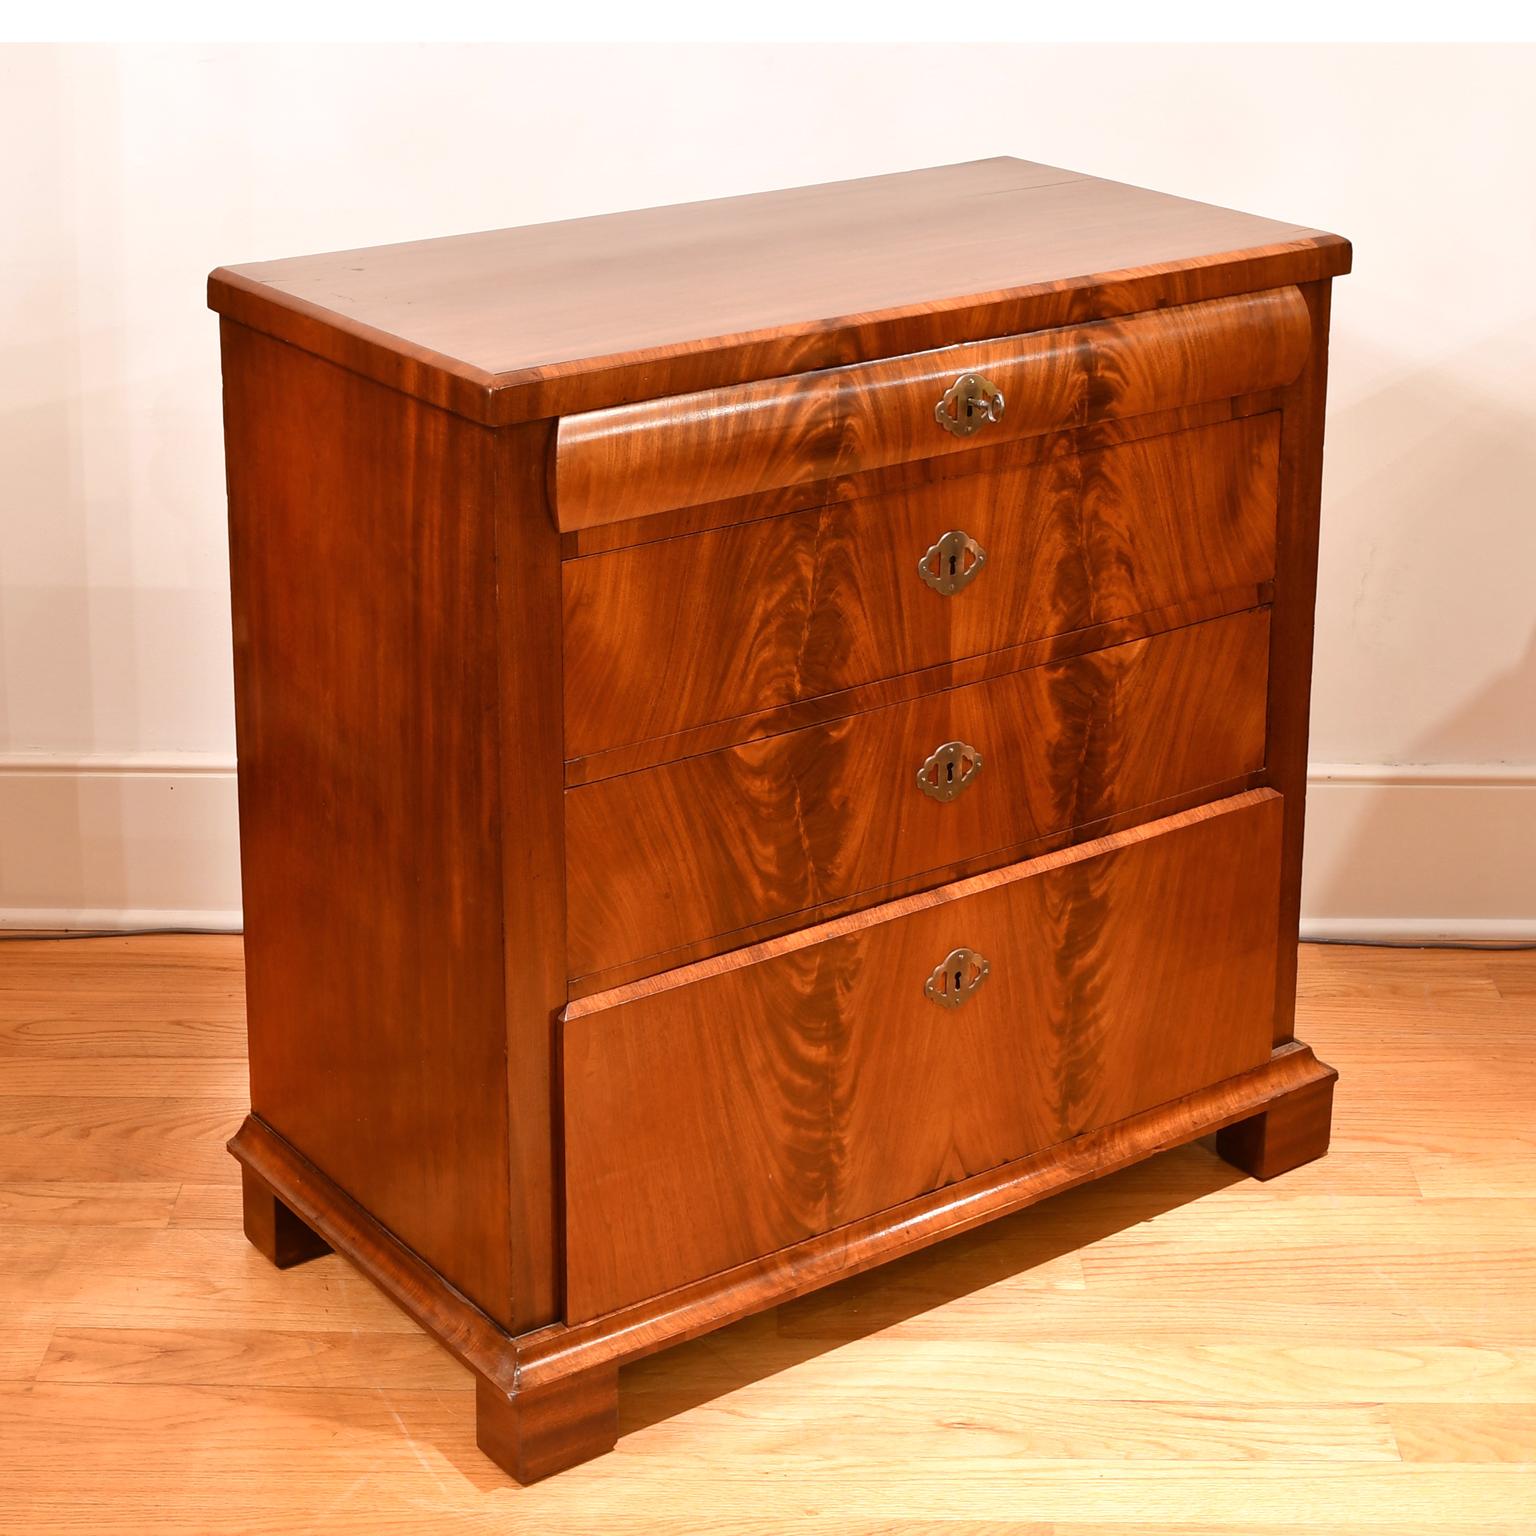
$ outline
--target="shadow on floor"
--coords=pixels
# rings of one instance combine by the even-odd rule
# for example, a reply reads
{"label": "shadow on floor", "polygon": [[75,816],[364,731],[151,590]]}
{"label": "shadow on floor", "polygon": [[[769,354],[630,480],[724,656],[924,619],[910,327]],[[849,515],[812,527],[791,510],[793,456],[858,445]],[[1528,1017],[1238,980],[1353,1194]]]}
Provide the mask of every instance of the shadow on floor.
{"label": "shadow on floor", "polygon": [[1245,1175],[1216,1157],[1212,1137],[1050,1199],[979,1228],[625,1367],[620,1377],[620,1435],[632,1432],[1001,1282],[1006,1281],[1242,1180]]}

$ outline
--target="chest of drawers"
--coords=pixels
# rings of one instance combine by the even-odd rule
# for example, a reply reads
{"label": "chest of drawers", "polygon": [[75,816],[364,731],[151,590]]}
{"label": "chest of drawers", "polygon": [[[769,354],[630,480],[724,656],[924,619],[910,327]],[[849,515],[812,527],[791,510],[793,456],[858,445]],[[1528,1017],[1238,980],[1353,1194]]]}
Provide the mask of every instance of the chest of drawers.
{"label": "chest of drawers", "polygon": [[1342,239],[1025,162],[996,160],[838,185],[216,271],[209,300],[222,317],[252,1110],[236,1138],[249,1238],[279,1265],[340,1251],[475,1373],[480,1445],[522,1481],[560,1470],[613,1444],[620,1365],[1208,1132],[1237,1165],[1266,1178],[1325,1150],[1334,1075],[1291,1033],[1330,279],[1349,265]]}

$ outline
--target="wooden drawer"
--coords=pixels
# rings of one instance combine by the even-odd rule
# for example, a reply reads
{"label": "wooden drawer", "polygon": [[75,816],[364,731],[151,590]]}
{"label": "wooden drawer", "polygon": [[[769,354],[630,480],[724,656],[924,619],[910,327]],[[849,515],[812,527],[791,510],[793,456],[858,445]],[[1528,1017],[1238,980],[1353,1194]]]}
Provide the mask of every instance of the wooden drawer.
{"label": "wooden drawer", "polygon": [[[1004,470],[565,562],[563,576],[567,758],[573,758],[1058,634],[1245,587],[1267,581],[1274,571],[1279,417],[1273,413]],[[962,589],[945,595],[921,579],[919,558],[952,531],[969,535],[985,552],[985,564]]]}
{"label": "wooden drawer", "polygon": [[[868,363],[567,416],[559,424],[555,462],[555,510],[560,529],[569,531],[934,457],[965,454],[981,447],[1085,424],[1194,405],[1283,386],[1296,379],[1311,346],[1307,304],[1296,288],[1279,289],[946,348]],[[978,414],[964,435],[941,425],[947,391],[977,377],[994,389],[989,419]]]}
{"label": "wooden drawer", "polygon": [[[1275,1001],[1275,950],[1281,799],[1263,789],[569,1005],[562,1028],[568,1320],[580,1320],[754,1258],[1253,1068],[1269,1057]],[[942,1006],[925,995],[930,976],[960,947],[986,958],[987,978],[957,1006]]]}
{"label": "wooden drawer", "polygon": [[[809,908],[1251,773],[1263,765],[1269,628],[1267,610],[1254,610],[842,719],[567,791],[568,962],[577,976]],[[941,755],[928,776],[935,791],[942,772],[947,801],[919,788],[918,767],[948,743],[963,743],[981,756],[968,780],[958,751]]]}

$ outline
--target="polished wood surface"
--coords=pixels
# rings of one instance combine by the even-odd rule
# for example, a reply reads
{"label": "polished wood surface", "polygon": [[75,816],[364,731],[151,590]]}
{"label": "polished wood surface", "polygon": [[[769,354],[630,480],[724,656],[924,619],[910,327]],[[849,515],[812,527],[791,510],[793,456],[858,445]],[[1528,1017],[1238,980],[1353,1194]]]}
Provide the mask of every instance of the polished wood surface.
{"label": "polished wood surface", "polygon": [[24,1536],[95,1530],[201,1536],[210,1531],[412,1533],[665,1529],[711,1536],[886,1531],[923,1509],[931,1520],[1084,1536],[1244,1536],[1268,1533],[1521,1536],[1536,1524],[1536,1318],[1536,1155],[1528,1115],[1536,1089],[1536,955],[1302,946],[1297,1029],[1343,1070],[1330,1155],[1269,1185],[1250,1182],[1199,1143],[1166,1153],[935,1247],[624,1368],[616,1452],[532,1489],[516,1488],[475,1449],[475,1381],[339,1255],[279,1274],[242,1237],[239,1170],[222,1149],[247,1103],[239,938],[162,938],[0,944],[0,1458],[8,1531]]}
{"label": "polished wood surface", "polygon": [[520,1378],[534,1384],[604,1361],[630,1362],[760,1311],[767,1298],[792,1299],[944,1241],[1135,1162],[1277,1106],[1288,1097],[1337,1075],[1306,1046],[1290,1041],[1257,1068],[1177,1100],[905,1202],[887,1210],[593,1320],[545,1330],[516,1342]]}
{"label": "polished wood surface", "polygon": [[1076,320],[1327,278],[1348,270],[1351,248],[1341,237],[1028,162],[1003,158],[744,197],[220,269],[209,278],[209,302],[224,314],[480,421],[502,424],[1048,327]]}
{"label": "polished wood surface", "polygon": [[247,1239],[277,1268],[286,1269],[322,1256],[333,1251],[328,1243],[309,1227],[263,1183],[247,1169],[242,1169],[243,1228]]}
{"label": "polished wood surface", "polygon": [[494,831],[500,861],[504,1068],[509,1140],[511,1317],[518,1328],[548,1323],[558,1316],[560,1234],[558,1224],[558,1152],[551,1090],[553,1022],[565,996],[562,791],[554,767],[563,730],[559,574],[556,542],[547,510],[544,468],[553,434],[548,423],[503,431],[494,506],[496,609],[494,622],[484,613],[481,622],[495,631],[497,656],[498,704],[496,727],[499,824]]}
{"label": "polished wood surface", "polygon": [[1248,1175],[1266,1181],[1325,1155],[1330,1144],[1334,1083],[1331,1079],[1310,1084],[1261,1114],[1223,1128],[1218,1134],[1216,1143],[1219,1154]]}
{"label": "polished wood surface", "polygon": [[[517,1477],[541,1478],[612,1443],[613,1368],[1165,1148],[1227,1127],[1226,1152],[1266,1177],[1326,1146],[1329,1069],[1289,1036],[1328,279],[1349,261],[1344,242],[1312,234],[1262,245],[1276,226],[1040,168],[1000,162],[601,223],[546,229],[214,274],[224,345],[252,1071],[251,1111],[234,1139],[252,1248],[281,1265],[335,1249],[480,1380],[480,1444]],[[989,487],[1021,498],[994,508],[985,570],[960,594],[930,594],[914,565]],[[981,363],[1003,376],[1012,408],[962,447],[931,416],[947,367]],[[984,777],[941,810],[910,781],[945,736]],[[720,287],[678,280],[748,238],[757,261]],[[921,989],[979,983],[963,1009],[935,1009]],[[946,927],[977,916],[985,963]],[[733,1050],[762,1080],[719,1072]]]}
{"label": "polished wood surface", "polygon": [[[445,1280],[440,1273],[380,1223],[347,1192],[254,1114],[246,1116],[227,1146],[240,1165],[247,1209],[262,1190],[285,1209],[288,1221],[311,1234],[304,1245],[316,1250],[325,1245],[348,1256],[353,1265],[461,1363],[505,1396],[514,1390],[519,1372],[508,1328]],[[273,1258],[258,1242],[254,1246],[271,1262]]]}
{"label": "polished wood surface", "polygon": [[[715,936],[569,979],[567,990],[571,1005],[669,970],[680,969],[708,959],[728,949],[760,944],[789,935],[809,924],[831,922],[870,907],[871,893],[859,892],[804,911],[785,914],[734,931],[727,937]],[[965,881],[1006,865],[1035,859],[1263,787],[1266,774],[1262,768],[1233,779],[1202,786],[1179,795],[962,861],[942,872],[943,880]],[[884,903],[932,891],[936,877],[931,871],[895,881],[880,890],[876,899]]]}
{"label": "polished wood surface", "polygon": [[1288,941],[1299,925],[1310,718],[1313,639],[1320,526],[1320,501],[1331,294],[1327,283],[1305,289],[1314,335],[1306,368],[1288,395],[1283,416],[1273,635],[1276,663],[1270,678],[1269,779],[1285,798],[1286,807],[1278,947],[1279,983],[1276,991],[1275,1043],[1294,1037],[1295,947]]}
{"label": "polished wood surface", "polygon": [[605,1366],[554,1381],[545,1386],[505,1394],[482,1378],[476,1380],[476,1443],[484,1453],[524,1484],[535,1482],[612,1450],[618,1435],[618,1367]]}
{"label": "polished wood surface", "polygon": [[[248,1116],[230,1145],[246,1173],[273,1186],[311,1224],[315,1238],[347,1252],[363,1273],[513,1408],[536,1413],[545,1388],[586,1376],[595,1386],[600,1369],[627,1364],[750,1315],[772,1302],[794,1298],[934,1244],[1167,1149],[1283,1107],[1285,1102],[1335,1078],[1336,1073],[1299,1042],[1289,1042],[1248,1072],[1101,1128],[724,1271],[585,1321],[549,1326],[513,1338],[392,1238],[345,1194],[254,1118]],[[594,1411],[600,1402],[596,1392],[580,1394]],[[560,1409],[551,1403],[555,1416],[566,1419],[575,1405]]]}
{"label": "polished wood surface", "polygon": [[976,475],[1007,474],[1072,454],[1092,453],[1115,445],[1192,431],[1281,409],[1286,390],[1269,390],[1222,400],[1124,418],[1105,418],[1041,436],[979,446],[969,455],[945,455],[674,510],[616,523],[603,523],[561,534],[562,554],[569,560],[845,502],[859,501]]}
{"label": "polished wood surface", "polygon": [[[1280,416],[1272,413],[1023,466],[566,562],[564,569],[566,752],[573,759],[749,712],[760,712],[1266,581],[1273,575]],[[985,565],[961,591],[942,596],[921,580],[920,557],[951,529],[967,533],[986,553]],[[670,680],[666,689],[647,685],[659,666]]]}
{"label": "polished wood surface", "polygon": [[[1269,613],[1254,610],[909,702],[573,789],[565,794],[569,964],[575,977],[793,913],[804,913],[858,892],[873,905],[889,884],[927,871],[936,885],[953,869],[986,854],[1254,772],[1264,764]],[[958,740],[982,757],[974,779],[947,803],[920,791],[916,770],[938,747]]]}
{"label": "polished wood surface", "polygon": [[1271,604],[1273,583],[1262,582],[1216,591],[1170,605],[1035,640],[775,706],[566,761],[563,781],[570,788],[845,718],[1060,661]]}
{"label": "polished wood surface", "polygon": [[253,1107],[481,1306],[511,1322],[509,1139],[500,857],[493,835],[499,808],[493,527],[461,509],[490,499],[501,448],[494,434],[226,322],[223,331],[242,857]]}
{"label": "polished wood surface", "polygon": [[[494,434],[225,321],[223,345],[244,892],[254,1108],[499,1321],[532,1326],[555,1316],[553,1154],[547,1081],[552,1017],[564,999],[559,783],[526,775],[523,764],[560,733],[558,544],[543,499],[544,425]],[[509,572],[516,572],[517,602],[496,602]],[[498,840],[504,819],[517,835]]]}
{"label": "polished wood surface", "polygon": [[[562,418],[555,453],[555,510],[562,530],[569,531],[927,458],[974,453],[980,446],[1046,434],[1099,419],[1116,419],[1225,399],[1286,385],[1301,371],[1311,337],[1309,314],[1297,288],[1285,288],[705,393],[655,400]],[[941,395],[965,374],[983,374],[1005,397],[1002,415],[968,436],[956,436],[934,420]]]}
{"label": "polished wood surface", "polygon": [[[867,924],[844,920],[571,1006],[563,1034],[568,1321],[578,1321],[797,1242],[1249,1070],[1269,1056],[1280,804],[1266,790],[1140,828],[869,913]],[[975,995],[946,1010],[924,996],[924,979],[962,944],[986,957],[991,973]]]}

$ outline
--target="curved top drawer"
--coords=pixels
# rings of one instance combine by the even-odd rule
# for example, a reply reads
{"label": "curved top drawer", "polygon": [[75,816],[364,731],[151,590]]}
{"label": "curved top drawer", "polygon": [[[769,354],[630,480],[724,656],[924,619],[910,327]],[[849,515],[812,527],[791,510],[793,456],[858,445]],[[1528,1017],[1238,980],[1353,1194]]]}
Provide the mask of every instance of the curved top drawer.
{"label": "curved top drawer", "polygon": [[[794,376],[566,416],[559,423],[554,474],[556,515],[561,530],[570,531],[974,449],[1107,419],[1183,407],[1283,386],[1298,377],[1310,346],[1311,318],[1299,289],[1289,287]],[[955,418],[965,406],[943,398],[969,376],[980,376],[972,431],[959,433],[937,419],[940,412]],[[999,394],[986,418],[987,385]]]}

